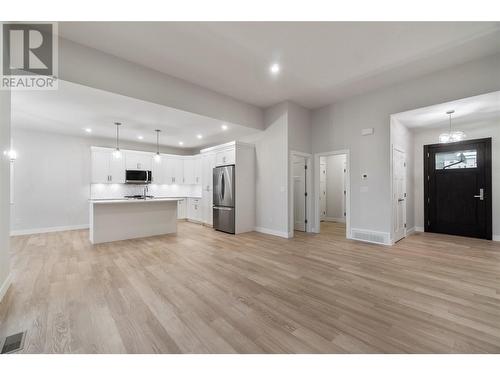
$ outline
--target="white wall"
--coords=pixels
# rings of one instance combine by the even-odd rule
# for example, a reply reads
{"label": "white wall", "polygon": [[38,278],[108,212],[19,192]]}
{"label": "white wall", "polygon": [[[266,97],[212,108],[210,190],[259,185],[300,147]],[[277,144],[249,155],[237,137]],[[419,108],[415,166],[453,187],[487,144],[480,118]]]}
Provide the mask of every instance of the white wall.
{"label": "white wall", "polygon": [[288,142],[289,150],[297,151],[307,153],[311,153],[311,146],[312,148],[311,137],[310,112],[308,109],[289,101],[286,102],[288,115],[287,119],[288,127]]}
{"label": "white wall", "polygon": [[288,189],[288,109],[286,101],[265,110],[265,122],[266,126],[263,132],[240,140],[254,143],[256,148],[256,230],[267,233],[285,237],[288,237],[288,205],[287,201]]}
{"label": "white wall", "polygon": [[10,162],[8,158],[3,155],[3,151],[10,149],[10,116],[11,112],[10,105],[10,91],[0,91],[0,302],[10,284],[10,246],[9,242],[10,220],[9,208],[10,196]]}
{"label": "white wall", "polygon": [[256,106],[242,102],[230,97],[191,83],[184,80],[155,71],[92,48],[61,38],[59,38],[59,75],[61,79],[112,92],[202,115],[253,128],[263,129],[263,110]]}
{"label": "white wall", "polygon": [[[492,189],[493,193],[492,212],[493,236],[495,240],[500,240],[500,145],[500,118],[493,121],[470,124],[465,125],[461,124],[456,127],[465,131],[467,135],[467,139],[492,138]],[[433,144],[437,143],[438,137],[443,131],[443,129],[420,130],[416,129],[413,134],[414,140],[414,167],[413,184],[415,188],[414,202],[415,210],[415,225],[419,230],[423,230],[424,224],[424,193],[423,189],[424,185],[423,176],[423,146],[427,144]]]}
{"label": "white wall", "polygon": [[[415,192],[413,180],[414,176],[414,145],[413,132],[405,126],[395,119],[391,119],[391,144],[393,147],[405,152],[406,162],[406,192],[407,196],[405,201],[406,205],[406,218],[407,230],[411,231],[415,229],[415,210],[414,206],[415,200]],[[391,160],[391,168],[392,166],[392,152],[390,156]]]}
{"label": "white wall", "polygon": [[[390,179],[390,114],[457,99],[500,90],[500,55],[495,55],[431,74],[386,88],[343,100],[328,106],[313,111],[311,116],[312,128],[312,149],[314,153],[343,149],[350,149],[351,194],[351,226],[358,229],[380,232],[386,237],[390,237],[391,218]],[[361,128],[373,127],[376,132],[371,136],[361,136]],[[364,171],[369,175],[366,181],[361,181],[361,175]]]}
{"label": "white wall", "polygon": [[326,217],[330,219],[344,219],[344,168],[346,160],[346,155],[332,155],[325,158],[326,160],[326,187],[327,197],[326,202],[327,210]]}
{"label": "white wall", "polygon": [[[312,145],[311,140],[310,110],[290,101],[286,101],[287,113],[288,143],[288,155],[292,151],[296,151],[310,154]],[[290,180],[288,184],[288,214],[289,212],[288,229],[289,237],[293,237],[294,229],[294,211],[293,206],[294,202],[293,191],[293,167],[291,158],[289,155],[288,170]],[[309,207],[306,214],[312,212]],[[312,173],[312,169],[308,172]]]}
{"label": "white wall", "polygon": [[[88,200],[90,196],[90,146],[114,147],[114,141],[109,139],[86,137],[80,137],[16,128],[11,130],[13,147],[18,153],[18,157],[14,164],[13,203],[11,207],[11,229],[13,233],[55,227],[75,227],[88,225]],[[125,191],[133,193],[138,189],[118,185],[98,187],[95,197],[110,197],[123,196]],[[121,148],[156,152],[156,146],[132,142],[121,142]],[[161,152],[180,154],[184,154],[186,150],[165,147],[161,147]],[[151,192],[155,194],[159,193],[152,188]],[[179,193],[172,190],[172,194]]]}

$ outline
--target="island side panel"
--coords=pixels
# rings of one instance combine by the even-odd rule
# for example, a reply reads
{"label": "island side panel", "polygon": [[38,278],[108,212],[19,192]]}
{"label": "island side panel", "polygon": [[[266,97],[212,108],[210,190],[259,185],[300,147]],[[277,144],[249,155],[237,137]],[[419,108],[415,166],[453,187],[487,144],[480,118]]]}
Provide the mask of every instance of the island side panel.
{"label": "island side panel", "polygon": [[90,241],[95,244],[120,240],[153,236],[173,233],[177,233],[177,201],[160,201],[158,202],[141,202],[119,203],[93,203],[91,210],[91,218]]}

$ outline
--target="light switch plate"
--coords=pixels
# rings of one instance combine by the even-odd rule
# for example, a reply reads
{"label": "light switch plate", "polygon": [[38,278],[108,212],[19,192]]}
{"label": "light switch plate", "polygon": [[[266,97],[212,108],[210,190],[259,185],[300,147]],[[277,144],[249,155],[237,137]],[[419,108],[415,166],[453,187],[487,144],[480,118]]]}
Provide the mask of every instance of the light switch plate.
{"label": "light switch plate", "polygon": [[374,134],[374,128],[366,128],[362,129],[362,133],[361,131],[362,136],[365,136]]}

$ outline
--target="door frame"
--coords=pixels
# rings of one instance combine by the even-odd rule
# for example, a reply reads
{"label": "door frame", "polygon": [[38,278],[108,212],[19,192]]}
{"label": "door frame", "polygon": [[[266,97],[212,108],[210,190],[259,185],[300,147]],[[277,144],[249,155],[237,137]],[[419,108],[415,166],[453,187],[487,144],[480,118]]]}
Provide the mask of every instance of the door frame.
{"label": "door frame", "polygon": [[317,153],[314,154],[314,197],[315,195],[314,204],[314,223],[311,231],[315,233],[320,233],[320,204],[319,200],[320,196],[320,157],[324,157],[338,155],[346,155],[346,172],[345,176],[346,196],[346,219],[345,217],[346,225],[346,238],[351,240],[351,217],[350,213],[351,209],[350,196],[351,196],[350,189],[350,149],[342,149],[340,150],[335,150],[327,152]]}
{"label": "door frame", "polygon": [[[391,244],[395,244],[395,233],[394,229],[395,225],[396,217],[394,214],[394,189],[395,191],[394,182],[394,150],[404,153],[405,159],[406,168],[408,168],[407,161],[407,152],[403,148],[392,145],[391,153],[390,158],[391,165],[390,172],[391,184],[390,182],[391,190],[390,200],[391,204]],[[408,188],[407,169],[405,169],[405,188],[404,213],[405,219],[404,236],[397,241],[404,239],[408,236],[408,229],[406,223],[408,222],[407,211],[407,202],[408,196],[407,192]]]}
{"label": "door frame", "polygon": [[438,148],[441,146],[465,146],[481,142],[485,142],[485,195],[488,202],[486,205],[486,238],[484,239],[492,240],[492,161],[492,140],[491,136],[486,138],[473,139],[457,142],[453,142],[444,144],[438,143],[436,144],[424,145],[423,155],[424,191],[424,231],[429,233],[429,210],[428,203],[425,202],[429,194],[429,180],[425,177],[429,175],[429,164],[430,160],[428,156],[429,149]]}
{"label": "door frame", "polygon": [[295,223],[294,216],[294,192],[293,169],[293,157],[296,156],[304,157],[306,160],[307,171],[306,174],[306,201],[305,220],[307,221],[305,225],[305,232],[311,232],[311,210],[311,184],[312,180],[311,177],[312,173],[310,172],[312,169],[312,154],[291,150],[289,154],[289,195],[288,199],[289,203],[288,218],[289,221],[288,226],[288,237],[293,239],[294,235],[294,227]]}

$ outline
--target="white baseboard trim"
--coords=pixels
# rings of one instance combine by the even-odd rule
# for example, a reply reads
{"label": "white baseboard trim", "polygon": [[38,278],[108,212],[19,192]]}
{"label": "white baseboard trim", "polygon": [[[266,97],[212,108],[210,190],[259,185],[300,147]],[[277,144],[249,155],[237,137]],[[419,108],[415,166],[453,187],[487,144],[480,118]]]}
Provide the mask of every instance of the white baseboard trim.
{"label": "white baseboard trim", "polygon": [[332,222],[336,222],[345,223],[345,218],[341,217],[343,218],[324,217],[322,219],[323,221]]}
{"label": "white baseboard trim", "polygon": [[422,227],[415,226],[414,228],[415,232],[424,232],[424,228]]}
{"label": "white baseboard trim", "polygon": [[13,236],[26,235],[44,233],[64,231],[75,230],[86,229],[90,228],[88,224],[81,224],[83,225],[63,226],[53,227],[41,228],[37,228],[21,230],[14,230],[10,232],[10,235]]}
{"label": "white baseboard trim", "polygon": [[493,235],[492,238],[493,241],[500,241],[500,235]]}
{"label": "white baseboard trim", "polygon": [[390,233],[356,228],[352,228],[351,231],[350,239],[365,242],[384,245],[388,245],[389,246],[393,244],[392,242]]}
{"label": "white baseboard trim", "polygon": [[411,227],[413,228],[410,228],[406,230],[406,234],[407,236],[412,234],[416,231],[416,227]]}
{"label": "white baseboard trim", "polygon": [[266,234],[268,234],[281,237],[284,238],[289,238],[289,236],[288,232],[283,231],[279,231],[266,228],[262,227],[255,227],[255,231],[258,232]]}
{"label": "white baseboard trim", "polygon": [[1,302],[11,284],[11,275],[10,272],[7,276],[7,277],[3,283],[0,288],[0,302]]}

